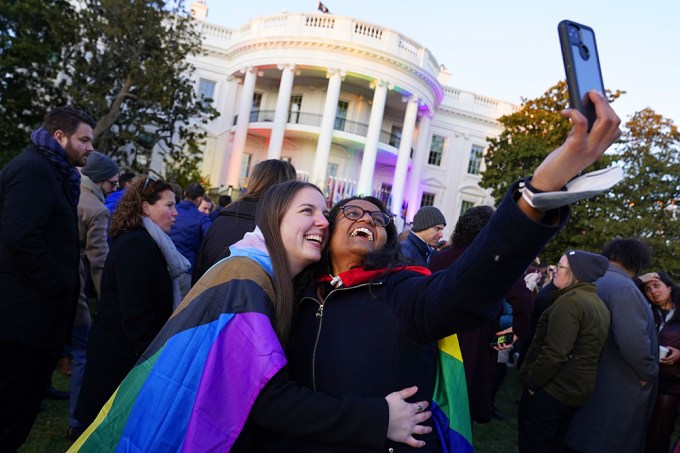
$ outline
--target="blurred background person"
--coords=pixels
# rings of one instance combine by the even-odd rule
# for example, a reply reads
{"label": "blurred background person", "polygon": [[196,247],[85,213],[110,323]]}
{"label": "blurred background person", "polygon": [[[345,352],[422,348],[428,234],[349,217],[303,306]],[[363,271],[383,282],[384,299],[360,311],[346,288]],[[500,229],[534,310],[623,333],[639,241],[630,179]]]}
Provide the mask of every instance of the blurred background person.
{"label": "blurred background person", "polygon": [[120,174],[118,187],[115,191],[110,193],[105,199],[104,204],[109,210],[112,215],[120,200],[136,175],[131,172],[124,172]]}
{"label": "blurred background person", "polygon": [[232,203],[232,199],[230,195],[221,195],[218,199],[218,207],[212,211],[209,215],[211,222],[214,222],[219,215],[222,209],[223,209],[227,206]]}
{"label": "blurred background person", "polygon": [[69,350],[72,361],[72,372],[70,382],[70,392],[69,415],[67,434],[69,438],[74,439],[80,434],[79,425],[73,416],[81,385],[86,361],[86,349],[91,320],[89,302],[91,298],[99,298],[102,271],[109,251],[108,236],[110,213],[104,203],[106,197],[119,186],[119,167],[111,158],[101,153],[94,151],[81,171],[81,193],[77,209],[79,222],[78,227],[81,260],[80,261],[80,293]]}
{"label": "blurred background person", "polygon": [[177,277],[188,270],[189,263],[177,250],[168,235],[177,215],[174,193],[170,185],[161,180],[140,177],[135,179],[121,200],[111,222],[109,233],[113,241],[104,268],[101,281],[101,299],[96,309],[87,347],[87,361],[83,383],[76,407],[75,418],[84,426],[89,425],[173,312],[173,301],[180,299]]}
{"label": "blurred background person", "polygon": [[192,285],[214,264],[221,259],[229,256],[229,247],[245,236],[245,233],[255,230],[255,214],[257,203],[267,189],[276,184],[297,178],[296,169],[288,162],[275,159],[270,159],[258,163],[253,169],[246,191],[243,196],[222,210],[205,235],[196,254],[192,279]]}
{"label": "blurred background person", "polygon": [[680,290],[667,273],[663,272],[645,274],[640,277],[645,295],[650,303],[659,337],[660,353],[659,380],[659,388],[651,418],[647,429],[645,449],[646,453],[668,452],[678,413],[678,406],[680,402],[680,349],[680,314],[678,310],[680,299]]}
{"label": "blurred background person", "polygon": [[554,280],[557,290],[554,294],[552,304],[544,311],[539,320],[536,332],[518,376],[525,387],[518,409],[518,428],[519,450],[523,452],[561,452],[569,424],[576,410],[588,400],[594,391],[596,368],[609,331],[610,315],[605,305],[597,295],[597,289],[593,282],[606,273],[609,263],[603,256],[579,250],[571,250],[560,258]]}
{"label": "blurred background person", "polygon": [[424,206],[419,209],[414,216],[413,223],[410,231],[406,238],[400,242],[401,251],[404,256],[410,259],[413,264],[418,266],[427,267],[429,264],[431,256],[443,235],[443,231],[446,225],[446,221],[444,216],[438,208],[431,206]]}
{"label": "blurred background person", "polygon": [[178,214],[174,224],[170,230],[169,235],[178,250],[190,263],[190,267],[179,279],[181,299],[187,294],[191,287],[191,274],[198,249],[210,226],[211,222],[207,215],[199,210],[199,206],[202,204],[205,191],[203,187],[197,182],[192,182],[187,185],[183,192],[183,200],[176,207]]}
{"label": "blurred background person", "polygon": [[214,203],[211,198],[207,195],[203,195],[200,205],[198,206],[198,210],[204,214],[210,216],[214,209]]}

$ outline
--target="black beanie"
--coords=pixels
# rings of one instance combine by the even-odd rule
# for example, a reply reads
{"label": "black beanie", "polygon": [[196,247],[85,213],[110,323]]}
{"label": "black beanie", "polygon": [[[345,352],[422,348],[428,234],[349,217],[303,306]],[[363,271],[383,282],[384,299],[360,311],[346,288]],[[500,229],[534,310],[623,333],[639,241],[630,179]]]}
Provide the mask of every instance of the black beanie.
{"label": "black beanie", "polygon": [[575,276],[580,282],[587,283],[591,283],[593,282],[605,274],[609,267],[609,262],[604,256],[579,250],[573,250],[566,253],[567,258],[572,271]]}
{"label": "black beanie", "polygon": [[424,206],[417,211],[414,217],[411,230],[414,232],[418,232],[423,231],[436,225],[446,225],[446,220],[440,210],[432,206]]}
{"label": "black beanie", "polygon": [[107,180],[120,172],[118,165],[109,157],[97,151],[93,151],[88,157],[85,166],[81,169],[81,173],[89,177],[95,183],[101,182]]}

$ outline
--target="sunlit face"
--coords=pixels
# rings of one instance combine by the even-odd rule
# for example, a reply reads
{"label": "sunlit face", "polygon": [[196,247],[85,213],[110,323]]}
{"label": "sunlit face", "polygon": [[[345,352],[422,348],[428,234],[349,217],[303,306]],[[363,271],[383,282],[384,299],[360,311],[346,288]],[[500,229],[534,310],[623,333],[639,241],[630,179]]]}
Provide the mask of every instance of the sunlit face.
{"label": "sunlit face", "polygon": [[661,281],[656,279],[655,279],[644,285],[645,294],[650,301],[655,305],[659,306],[663,306],[669,303],[671,298],[671,288]]}
{"label": "sunlit face", "polygon": [[569,266],[567,255],[563,255],[556,266],[556,268],[553,279],[553,283],[559,290],[566,287],[573,283],[574,278],[570,267]]}
{"label": "sunlit face", "polygon": [[443,237],[443,232],[445,225],[439,224],[419,232],[415,233],[416,234],[431,247],[436,247],[438,243]]}
{"label": "sunlit face", "polygon": [[166,233],[168,234],[173,225],[178,213],[175,207],[175,201],[176,201],[174,192],[170,190],[161,191],[160,197],[153,205],[145,201],[142,204],[142,210],[144,215],[148,217],[162,229]]}
{"label": "sunlit face", "polygon": [[[353,266],[362,265],[366,256],[372,252],[383,248],[387,241],[387,232],[385,227],[377,226],[367,212],[357,220],[348,219],[340,209],[335,220],[335,227],[330,242],[329,250],[334,273],[339,273],[347,270]],[[378,206],[366,200],[357,199],[347,203],[359,207],[367,211],[379,211]]]}
{"label": "sunlit face", "polygon": [[297,275],[307,266],[321,259],[323,247],[328,235],[328,221],[324,214],[326,203],[322,194],[314,188],[307,187],[297,191],[281,221],[280,228],[282,241],[287,255],[289,266],[293,275]]}
{"label": "sunlit face", "polygon": [[211,213],[213,208],[213,203],[209,202],[204,199],[203,198],[198,208],[198,210],[207,215]]}
{"label": "sunlit face", "polygon": [[86,123],[80,123],[79,127],[72,135],[67,137],[62,130],[57,130],[53,136],[57,141],[65,150],[67,159],[72,166],[83,167],[86,163],[89,156],[93,150],[93,129]]}

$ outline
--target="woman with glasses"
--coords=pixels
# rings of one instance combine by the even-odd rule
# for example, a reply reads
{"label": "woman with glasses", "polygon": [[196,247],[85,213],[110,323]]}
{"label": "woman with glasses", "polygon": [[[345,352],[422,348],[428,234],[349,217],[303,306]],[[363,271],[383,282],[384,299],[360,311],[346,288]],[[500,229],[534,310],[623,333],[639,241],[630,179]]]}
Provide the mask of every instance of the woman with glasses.
{"label": "woman with glasses", "polygon": [[597,294],[597,288],[593,282],[605,274],[610,264],[604,256],[574,249],[563,255],[556,266],[553,281],[556,291],[551,295],[552,303],[543,313],[538,322],[535,334],[519,373],[519,377],[525,387],[518,409],[518,428],[519,448],[521,452],[539,452],[562,451],[569,424],[575,412],[589,400],[594,390],[597,364],[604,348],[610,325],[610,311]]}
{"label": "woman with glasses", "polygon": [[[114,391],[172,314],[173,301],[179,300],[179,289],[176,278],[188,269],[189,263],[177,250],[167,234],[172,226],[177,215],[174,193],[170,185],[163,181],[144,177],[134,179],[121,200],[111,220],[109,231],[112,242],[102,273],[100,299],[96,309],[87,347],[87,361],[82,387],[75,412],[75,418],[84,426],[89,425]],[[70,432],[68,436],[73,437],[78,433]]]}
{"label": "woman with glasses", "polygon": [[[569,212],[564,201],[556,201],[550,209],[537,206],[532,197],[543,191],[561,196],[563,186],[579,172],[596,161],[620,134],[619,121],[603,95],[593,92],[589,94],[597,109],[598,119],[589,134],[585,118],[573,109],[564,112],[574,125],[569,138],[540,164],[529,182],[513,184],[489,223],[459,260],[447,269],[430,275],[428,269],[409,266],[400,253],[397,230],[385,206],[374,197],[353,197],[342,201],[329,212],[330,240],[319,267],[316,281],[303,290],[293,332],[293,341],[288,355],[292,376],[302,384],[317,391],[334,395],[379,396],[412,385],[419,387],[414,399],[432,401],[433,418],[425,424],[440,429],[416,438],[426,442],[420,452],[439,452],[443,443],[452,451],[472,451],[472,443],[462,364],[456,340],[448,337],[457,332],[473,328],[497,316],[503,295],[522,275],[527,267],[566,220]],[[297,439],[292,451],[326,451],[322,445],[312,445]],[[380,449],[360,451],[401,451],[410,448],[387,441]],[[367,431],[384,432],[387,421],[382,417],[366,427]],[[446,382],[448,377],[458,381]]]}

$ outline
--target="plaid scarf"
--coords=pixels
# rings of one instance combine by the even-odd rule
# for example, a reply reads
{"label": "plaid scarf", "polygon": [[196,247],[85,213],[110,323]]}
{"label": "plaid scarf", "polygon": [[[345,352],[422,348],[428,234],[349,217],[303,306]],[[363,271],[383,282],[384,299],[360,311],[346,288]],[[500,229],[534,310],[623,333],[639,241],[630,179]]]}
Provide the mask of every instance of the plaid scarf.
{"label": "plaid scarf", "polygon": [[31,133],[31,139],[41,154],[48,158],[54,165],[58,171],[66,181],[67,187],[71,195],[71,202],[76,210],[79,201],[80,189],[81,175],[77,168],[69,163],[64,148],[51,136],[47,130],[41,127]]}

